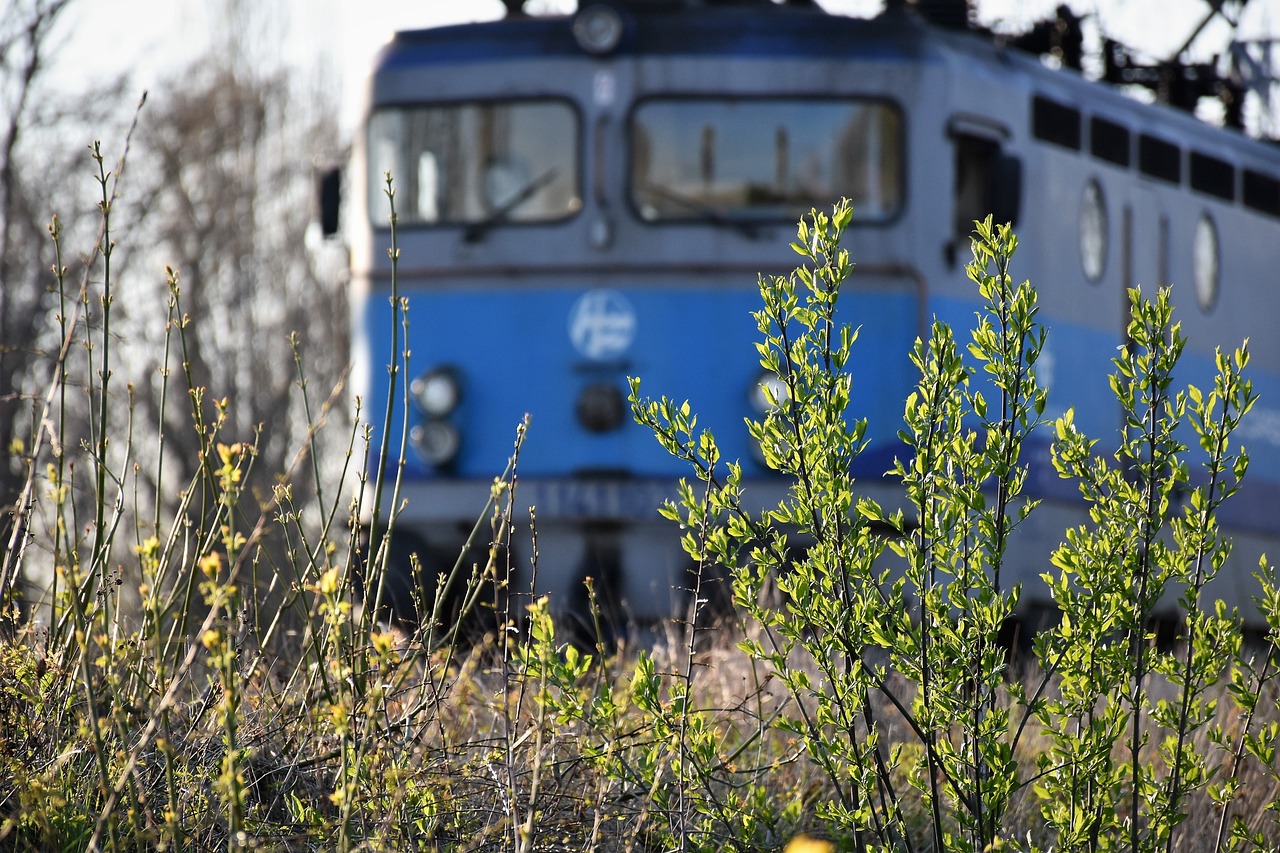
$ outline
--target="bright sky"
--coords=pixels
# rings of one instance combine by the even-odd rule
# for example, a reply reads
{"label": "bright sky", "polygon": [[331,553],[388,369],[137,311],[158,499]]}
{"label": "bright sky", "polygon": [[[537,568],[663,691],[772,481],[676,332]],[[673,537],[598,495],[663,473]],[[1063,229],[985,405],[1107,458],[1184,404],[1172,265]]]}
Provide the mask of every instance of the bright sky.
{"label": "bright sky", "polygon": [[[258,24],[250,37],[259,55],[277,55],[280,61],[305,66],[314,64],[342,90],[344,125],[354,126],[365,76],[378,49],[394,31],[497,18],[503,13],[499,0],[193,0],[76,0],[65,23],[76,60],[59,68],[59,84],[74,88],[96,78],[130,70],[137,89],[152,88],[163,72],[205,47],[229,8],[249,12]],[[1180,45],[1209,10],[1206,0],[1068,0],[1076,13],[1096,13],[1106,32],[1150,54],[1164,56]],[[981,19],[990,25],[1016,25],[1050,15],[1060,0],[977,0]],[[1242,37],[1280,36],[1280,0],[1251,0],[1241,28]],[[818,0],[828,11],[867,15],[881,7],[884,0]],[[1201,59],[1221,50],[1227,39],[1227,26],[1216,20],[1199,41]],[[576,5],[575,0],[530,0],[531,9],[569,11]]]}

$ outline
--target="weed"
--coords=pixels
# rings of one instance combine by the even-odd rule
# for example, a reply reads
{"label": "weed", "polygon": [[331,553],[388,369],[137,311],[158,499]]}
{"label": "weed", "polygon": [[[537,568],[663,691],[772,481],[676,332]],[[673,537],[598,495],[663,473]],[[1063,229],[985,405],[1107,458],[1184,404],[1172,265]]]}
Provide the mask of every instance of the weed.
{"label": "weed", "polygon": [[[375,443],[370,429],[351,429],[343,481],[322,484],[320,465],[295,464],[265,497],[246,489],[262,436],[230,434],[235,400],[222,400],[185,370],[189,328],[178,270],[170,270],[162,391],[190,398],[188,428],[200,455],[190,480],[172,485],[160,451],[151,480],[172,491],[172,513],[138,500],[130,418],[111,356],[113,178],[95,148],[102,235],[80,294],[69,293],[59,221],[51,224],[61,350],[26,448],[27,486],[14,506],[0,583],[6,630],[0,645],[0,841],[10,849],[737,850],[821,850],[1275,849],[1280,831],[1262,809],[1278,801],[1276,660],[1241,644],[1238,620],[1204,593],[1230,547],[1214,520],[1247,471],[1247,458],[1230,437],[1252,403],[1245,349],[1220,356],[1214,388],[1176,390],[1171,377],[1183,344],[1165,293],[1132,299],[1131,345],[1117,360],[1113,386],[1131,424],[1110,458],[1066,416],[1049,425],[1034,368],[1045,343],[1033,289],[1009,276],[1017,241],[1008,229],[980,222],[969,272],[986,306],[966,345],[940,323],[910,353],[921,379],[904,408],[905,453],[893,469],[904,503],[888,509],[863,498],[848,471],[866,444],[866,425],[846,417],[856,372],[856,334],[836,321],[839,290],[853,267],[839,240],[851,217],[845,205],[802,222],[795,248],[803,262],[793,275],[761,279],[759,359],[778,381],[765,387],[773,409],[749,428],[768,463],[792,483],[785,501],[758,513],[743,504],[741,467],[724,458],[687,403],[643,400],[633,381],[633,412],[693,473],[663,514],[684,526],[684,546],[696,561],[691,610],[652,648],[566,643],[537,587],[536,517],[529,589],[503,589],[515,531],[519,459],[527,422],[451,577],[465,615],[494,584],[494,630],[467,645],[430,595],[408,631],[378,620],[399,504],[401,468],[359,471],[350,458]],[[1048,581],[1064,619],[1035,639],[1035,660],[1014,677],[997,638],[1021,594],[1003,578],[1007,545],[1036,503],[1025,495],[1027,440],[1051,429],[1057,470],[1079,483],[1091,523],[1067,532]],[[1179,647],[1157,647],[1149,627],[1153,605],[1174,590],[1187,617]],[[707,583],[720,570],[730,573],[736,612],[724,628],[707,627]],[[44,599],[21,602],[16,579],[44,559],[54,571]],[[1263,564],[1261,605],[1273,641],[1280,636],[1280,585]],[[393,344],[387,423],[403,409],[406,354]],[[82,444],[67,390],[86,387],[94,402]],[[1181,435],[1195,435],[1203,469],[1193,478]],[[293,344],[304,411],[314,412],[296,337]],[[402,330],[411,306],[393,290],[391,326]],[[127,534],[127,517],[148,518],[147,533]],[[308,442],[321,430],[331,399],[308,426]],[[383,432],[376,457],[395,456]]]}

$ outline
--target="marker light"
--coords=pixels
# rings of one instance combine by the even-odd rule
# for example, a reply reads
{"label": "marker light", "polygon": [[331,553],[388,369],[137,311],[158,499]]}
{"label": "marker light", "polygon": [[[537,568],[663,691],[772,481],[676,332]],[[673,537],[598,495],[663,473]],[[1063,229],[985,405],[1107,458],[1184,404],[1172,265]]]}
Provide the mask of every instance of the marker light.
{"label": "marker light", "polygon": [[461,393],[456,373],[448,368],[436,368],[416,377],[410,384],[410,393],[414,402],[423,413],[430,417],[437,418],[447,416],[456,408],[460,400]]}
{"label": "marker light", "polygon": [[574,17],[571,27],[575,39],[582,50],[596,56],[604,56],[614,51],[621,41],[624,30],[624,23],[621,13],[610,5],[595,4],[587,6],[579,11]]}
{"label": "marker light", "polygon": [[422,460],[431,466],[440,467],[446,466],[455,460],[460,449],[460,437],[456,428],[450,423],[443,421],[427,421],[416,425],[411,429],[409,438],[413,448]]}

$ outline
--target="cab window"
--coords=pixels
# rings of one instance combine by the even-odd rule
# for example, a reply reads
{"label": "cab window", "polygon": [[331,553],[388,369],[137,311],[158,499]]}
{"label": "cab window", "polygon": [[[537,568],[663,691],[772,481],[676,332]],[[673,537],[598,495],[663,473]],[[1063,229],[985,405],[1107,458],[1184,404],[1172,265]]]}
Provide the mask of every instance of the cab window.
{"label": "cab window", "polygon": [[844,196],[852,200],[855,222],[885,221],[899,212],[903,197],[903,130],[899,111],[884,102],[852,99],[712,98],[654,98],[643,102],[632,113],[630,195],[634,207],[641,219],[652,222],[709,219],[794,221],[812,208],[827,208]]}
{"label": "cab window", "polygon": [[543,100],[400,106],[378,109],[369,121],[368,154],[369,208],[374,224],[387,224],[384,174],[390,171],[395,182],[398,220],[402,224],[471,224],[489,222],[523,223],[556,220],[573,215],[581,206],[579,180],[579,121],[577,112],[567,101]]}

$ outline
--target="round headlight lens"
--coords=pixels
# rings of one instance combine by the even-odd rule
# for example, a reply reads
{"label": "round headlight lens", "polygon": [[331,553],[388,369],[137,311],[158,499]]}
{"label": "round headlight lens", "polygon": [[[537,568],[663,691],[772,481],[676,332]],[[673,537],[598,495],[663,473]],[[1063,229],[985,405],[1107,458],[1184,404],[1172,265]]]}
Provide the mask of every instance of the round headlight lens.
{"label": "round headlight lens", "polygon": [[580,48],[589,54],[600,56],[608,54],[615,50],[621,41],[624,30],[624,24],[621,12],[609,5],[592,5],[580,10],[574,18],[571,27],[573,35]]}
{"label": "round headlight lens", "polygon": [[415,403],[422,412],[430,417],[443,417],[451,413],[458,405],[461,395],[457,376],[452,370],[442,368],[429,371],[415,378],[410,384],[410,393]]}
{"label": "round headlight lens", "polygon": [[765,371],[760,374],[748,393],[749,403],[760,414],[764,414],[775,408],[780,404],[786,402],[789,397],[788,387],[784,379],[769,371]]}
{"label": "round headlight lens", "polygon": [[460,436],[457,430],[452,424],[442,421],[429,421],[415,425],[410,432],[410,441],[413,448],[422,460],[431,466],[440,467],[450,464],[456,459],[460,448]]}

